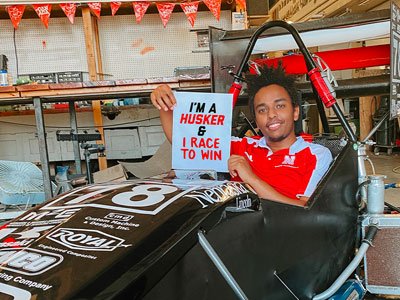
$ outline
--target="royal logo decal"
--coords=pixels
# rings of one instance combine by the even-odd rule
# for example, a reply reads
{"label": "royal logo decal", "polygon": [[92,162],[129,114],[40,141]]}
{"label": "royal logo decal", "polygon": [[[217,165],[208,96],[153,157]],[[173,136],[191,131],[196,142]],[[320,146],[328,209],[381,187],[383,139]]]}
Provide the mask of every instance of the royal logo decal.
{"label": "royal logo decal", "polygon": [[47,238],[55,242],[71,249],[89,251],[113,251],[119,247],[127,247],[132,245],[124,245],[125,240],[105,233],[97,230],[84,229],[68,228],[60,228],[48,235]]}

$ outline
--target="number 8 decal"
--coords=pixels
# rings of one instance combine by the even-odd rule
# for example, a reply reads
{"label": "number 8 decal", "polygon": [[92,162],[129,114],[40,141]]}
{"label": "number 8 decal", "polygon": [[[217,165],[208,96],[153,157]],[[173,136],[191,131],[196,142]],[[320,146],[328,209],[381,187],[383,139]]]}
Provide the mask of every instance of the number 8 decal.
{"label": "number 8 decal", "polygon": [[[178,190],[177,188],[172,186],[162,185],[149,184],[147,185],[136,186],[132,188],[132,191],[121,193],[116,195],[112,198],[112,202],[119,205],[134,207],[144,207],[153,205],[158,203],[164,200],[166,194],[170,194]],[[147,197],[143,200],[133,201],[130,199],[136,196],[140,196],[142,195]]]}

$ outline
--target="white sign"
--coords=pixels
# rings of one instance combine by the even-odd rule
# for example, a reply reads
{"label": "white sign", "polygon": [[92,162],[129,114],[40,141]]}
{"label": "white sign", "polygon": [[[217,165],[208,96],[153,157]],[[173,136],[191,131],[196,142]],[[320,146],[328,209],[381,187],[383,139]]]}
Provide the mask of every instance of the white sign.
{"label": "white sign", "polygon": [[220,94],[204,93],[182,92],[175,92],[177,103],[173,113],[172,169],[203,170],[213,170],[221,172],[228,172],[227,162],[230,155],[231,130],[232,116],[232,103],[233,99],[232,94]]}

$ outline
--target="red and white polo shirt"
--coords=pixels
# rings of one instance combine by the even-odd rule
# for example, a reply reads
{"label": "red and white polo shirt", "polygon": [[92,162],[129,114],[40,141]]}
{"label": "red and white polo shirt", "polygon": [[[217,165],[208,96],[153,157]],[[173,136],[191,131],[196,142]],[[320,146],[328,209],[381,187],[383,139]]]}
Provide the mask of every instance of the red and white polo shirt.
{"label": "red and white polo shirt", "polygon": [[[297,137],[296,142],[292,144],[290,148],[273,152],[267,145],[264,137],[240,138],[232,137],[231,146],[231,154],[244,156],[248,161],[254,173],[259,177],[270,185],[276,190],[282,194],[293,199],[303,196],[309,197],[315,189],[318,183],[327,171],[332,160],[332,156],[330,152],[326,147],[304,141],[302,137]],[[240,181],[240,178],[236,177],[231,179]]]}

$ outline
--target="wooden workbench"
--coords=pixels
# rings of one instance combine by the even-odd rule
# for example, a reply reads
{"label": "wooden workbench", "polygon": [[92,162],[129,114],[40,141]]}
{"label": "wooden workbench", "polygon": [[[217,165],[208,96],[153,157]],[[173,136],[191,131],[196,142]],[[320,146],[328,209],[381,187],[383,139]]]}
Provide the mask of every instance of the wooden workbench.
{"label": "wooden workbench", "polygon": [[[205,91],[210,91],[210,80],[207,79],[181,80],[175,77],[168,78],[136,79],[128,80],[104,81],[94,81],[79,83],[45,84],[33,84],[17,86],[10,86],[0,87],[0,105],[30,104],[34,105],[39,148],[44,182],[44,188],[46,199],[50,199],[53,195],[50,176],[50,170],[42,103],[47,102],[69,102],[70,121],[71,129],[77,132],[77,125],[74,101],[85,101],[111,99],[142,97],[147,96],[159,85],[166,82],[173,89],[182,90]],[[81,161],[78,141],[73,141],[74,152],[76,168],[79,174]]]}

